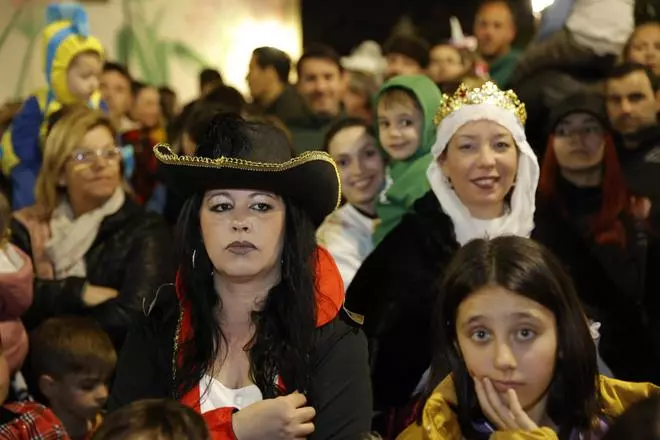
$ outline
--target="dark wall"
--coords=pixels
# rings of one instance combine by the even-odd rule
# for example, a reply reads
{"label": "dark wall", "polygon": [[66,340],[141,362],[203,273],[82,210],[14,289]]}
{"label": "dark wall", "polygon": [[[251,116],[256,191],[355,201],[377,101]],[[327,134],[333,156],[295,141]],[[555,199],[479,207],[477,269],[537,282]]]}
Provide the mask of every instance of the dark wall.
{"label": "dark wall", "polygon": [[[409,15],[423,36],[433,43],[447,39],[450,35],[449,18],[453,15],[458,17],[463,26],[464,32],[470,33],[473,19],[479,2],[475,0],[317,0],[301,0],[303,26],[303,43],[322,42],[331,45],[342,54],[347,54],[362,41],[370,39],[383,43],[400,17],[404,15]],[[528,0],[512,0],[516,12],[519,29],[519,43],[523,44],[529,39],[533,31],[533,21]]]}

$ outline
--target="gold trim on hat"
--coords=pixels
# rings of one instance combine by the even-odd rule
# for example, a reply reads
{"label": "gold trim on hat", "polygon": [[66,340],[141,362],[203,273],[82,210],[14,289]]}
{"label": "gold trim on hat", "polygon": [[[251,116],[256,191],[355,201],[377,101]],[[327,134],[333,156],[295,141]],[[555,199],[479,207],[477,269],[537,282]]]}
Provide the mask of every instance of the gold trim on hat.
{"label": "gold trim on hat", "polygon": [[440,125],[443,119],[464,106],[469,105],[475,105],[485,103],[491,104],[513,113],[520,123],[524,126],[527,118],[527,114],[525,106],[519,99],[513,90],[500,90],[495,83],[489,81],[480,87],[474,88],[470,88],[463,82],[452,96],[443,94],[443,100],[434,118],[434,122],[436,126]]}
{"label": "gold trim on hat", "polygon": [[[173,152],[169,144],[161,143],[153,147],[154,156],[161,162],[170,165],[199,167],[219,169],[225,168],[256,172],[282,172],[292,169],[310,162],[319,161],[328,163],[332,166],[336,176],[338,185],[338,194],[335,209],[339,206],[341,202],[342,190],[341,181],[336,163],[328,153],[320,151],[307,151],[282,163],[278,163],[258,162],[224,156],[214,159],[197,156],[179,155]],[[166,149],[168,153],[161,152],[160,149]]]}

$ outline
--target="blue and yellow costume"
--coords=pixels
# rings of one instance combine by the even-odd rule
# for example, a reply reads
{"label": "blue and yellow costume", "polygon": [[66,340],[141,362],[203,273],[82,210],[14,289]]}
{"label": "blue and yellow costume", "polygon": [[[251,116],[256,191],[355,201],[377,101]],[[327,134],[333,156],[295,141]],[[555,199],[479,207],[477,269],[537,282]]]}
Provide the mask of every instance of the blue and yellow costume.
{"label": "blue and yellow costume", "polygon": [[[72,94],[67,83],[67,77],[69,66],[76,56],[84,52],[96,52],[103,59],[104,51],[101,42],[90,34],[86,11],[78,4],[54,4],[48,6],[46,13],[46,27],[43,32],[43,41],[45,62],[44,71],[48,86],[36,92],[25,100],[21,109],[15,116],[11,126],[2,138],[2,173],[10,179],[12,186],[12,203],[14,210],[34,204],[35,200],[34,190],[37,176],[42,165],[42,147],[44,143],[49,117],[64,106],[79,103],[80,99]],[[100,92],[96,90],[89,100],[88,105],[93,108],[107,109],[101,98]]]}

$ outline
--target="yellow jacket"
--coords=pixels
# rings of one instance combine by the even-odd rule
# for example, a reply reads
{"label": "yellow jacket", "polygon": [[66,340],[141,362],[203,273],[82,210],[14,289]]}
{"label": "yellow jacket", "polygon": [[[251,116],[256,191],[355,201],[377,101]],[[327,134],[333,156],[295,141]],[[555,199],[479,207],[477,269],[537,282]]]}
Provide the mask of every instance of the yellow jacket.
{"label": "yellow jacket", "polygon": [[[397,440],[462,440],[462,436],[457,416],[449,406],[455,405],[457,400],[452,377],[448,375],[435,390],[425,405],[423,410],[422,425],[413,424],[397,437]],[[660,392],[660,388],[648,383],[634,383],[621,381],[600,376],[600,388],[605,416],[616,418],[635,402]],[[551,428],[542,427],[532,431],[495,431],[489,439],[496,440],[526,440],[557,439],[557,435]]]}

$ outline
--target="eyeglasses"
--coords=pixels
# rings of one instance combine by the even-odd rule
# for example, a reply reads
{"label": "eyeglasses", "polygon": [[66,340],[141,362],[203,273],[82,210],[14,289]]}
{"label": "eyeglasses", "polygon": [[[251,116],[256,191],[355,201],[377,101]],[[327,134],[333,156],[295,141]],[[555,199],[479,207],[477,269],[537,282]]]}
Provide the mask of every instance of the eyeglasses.
{"label": "eyeglasses", "polygon": [[603,127],[597,126],[587,126],[585,127],[580,127],[569,129],[560,127],[556,129],[554,133],[556,137],[562,137],[569,138],[576,134],[580,137],[584,137],[592,135],[599,135],[604,133]]}
{"label": "eyeglasses", "polygon": [[83,163],[90,163],[94,161],[99,158],[102,158],[107,161],[115,161],[121,159],[121,149],[118,147],[110,149],[99,149],[95,150],[85,149],[78,149],[74,150],[71,154],[71,159],[76,162]]}

